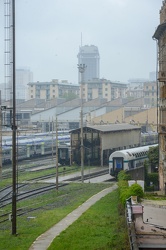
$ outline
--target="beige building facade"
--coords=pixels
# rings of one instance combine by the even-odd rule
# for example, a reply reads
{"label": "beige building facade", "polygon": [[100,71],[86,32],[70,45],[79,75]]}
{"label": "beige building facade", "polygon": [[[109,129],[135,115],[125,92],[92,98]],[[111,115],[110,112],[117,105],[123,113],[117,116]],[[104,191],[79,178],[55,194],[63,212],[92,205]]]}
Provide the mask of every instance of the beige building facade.
{"label": "beige building facade", "polygon": [[36,81],[38,82],[32,82],[28,83],[28,92],[29,100],[34,98],[39,99],[51,100],[57,98],[62,98],[66,95],[70,95],[72,94],[76,96],[79,96],[79,85],[75,84],[68,83],[68,81],[66,80],[60,81],[56,79],[54,79],[50,82],[42,82]]}
{"label": "beige building facade", "polygon": [[[84,82],[82,83],[83,93],[83,99],[85,99],[87,101],[98,98],[104,98],[108,100],[106,101],[110,101],[119,98],[119,97],[124,98],[126,97],[127,84],[125,84],[117,82],[113,82],[109,80],[103,79],[94,79],[91,81]],[[81,98],[81,95],[80,96]]]}
{"label": "beige building facade", "polygon": [[159,140],[159,179],[160,187],[161,191],[165,192],[166,184],[166,0],[162,2],[162,6],[160,12],[160,23],[155,32],[153,36],[154,39],[156,39],[158,47],[158,66],[159,70],[158,75],[158,106],[159,120],[158,124]]}
{"label": "beige building facade", "polygon": [[157,83],[155,82],[145,82],[143,86],[144,86],[143,92],[144,94],[144,103],[146,107],[156,107],[157,105]]}
{"label": "beige building facade", "polygon": [[129,108],[138,112],[136,114],[133,113],[132,115],[128,115],[127,116],[129,107],[123,107],[99,116],[92,119],[92,124],[102,124],[125,123],[141,126],[147,124],[152,131],[156,131],[157,133],[157,107],[145,110],[140,110],[140,112],[139,113],[137,108],[137,111],[135,106],[135,108]]}

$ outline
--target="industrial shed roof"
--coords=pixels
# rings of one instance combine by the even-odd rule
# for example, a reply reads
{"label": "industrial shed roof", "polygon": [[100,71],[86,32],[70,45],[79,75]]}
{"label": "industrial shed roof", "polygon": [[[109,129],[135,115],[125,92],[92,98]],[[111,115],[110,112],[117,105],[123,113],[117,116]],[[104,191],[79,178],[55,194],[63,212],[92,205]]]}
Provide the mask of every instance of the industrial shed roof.
{"label": "industrial shed roof", "polygon": [[[122,123],[124,124],[117,124],[101,125],[88,126],[84,127],[84,129],[87,128],[100,131],[104,133],[111,132],[119,131],[124,130],[128,130],[135,129],[139,130],[142,129],[138,126],[133,125],[129,124],[128,124]],[[75,131],[80,130],[80,129],[81,128],[70,131],[71,133]]]}

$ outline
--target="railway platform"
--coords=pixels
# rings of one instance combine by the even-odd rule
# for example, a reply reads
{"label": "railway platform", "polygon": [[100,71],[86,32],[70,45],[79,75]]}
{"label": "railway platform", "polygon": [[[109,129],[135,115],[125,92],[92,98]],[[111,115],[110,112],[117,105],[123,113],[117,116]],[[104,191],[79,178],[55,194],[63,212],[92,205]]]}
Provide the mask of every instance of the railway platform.
{"label": "railway platform", "polygon": [[[114,179],[115,178],[111,176],[110,177],[109,172],[107,174],[96,177],[93,177],[93,174],[98,171],[108,170],[108,167],[95,167],[90,169],[85,169],[84,172],[84,176],[86,176],[85,180],[84,178],[84,183],[96,183],[108,181],[112,179]],[[61,175],[58,177],[58,181],[61,182],[70,182],[71,179],[73,183],[73,178],[81,177],[81,173],[82,172],[78,171],[71,174],[67,174]],[[56,177],[52,178],[50,178],[43,180],[42,181],[42,182],[51,183],[56,183]]]}
{"label": "railway platform", "polygon": [[63,231],[66,229],[74,222],[87,210],[94,204],[103,197],[117,188],[117,186],[115,183],[114,185],[110,187],[103,190],[90,198],[76,209],[68,215],[58,223],[56,224],[51,228],[36,239],[33,243],[29,249],[30,250],[46,250],[50,245],[54,239],[55,238]]}

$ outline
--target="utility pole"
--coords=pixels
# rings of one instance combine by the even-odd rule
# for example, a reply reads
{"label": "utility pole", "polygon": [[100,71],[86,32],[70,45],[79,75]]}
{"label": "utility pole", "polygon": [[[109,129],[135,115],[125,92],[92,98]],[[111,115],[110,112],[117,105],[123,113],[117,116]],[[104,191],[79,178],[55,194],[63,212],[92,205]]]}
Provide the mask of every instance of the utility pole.
{"label": "utility pole", "polygon": [[17,214],[16,205],[16,129],[17,131],[16,122],[16,103],[15,98],[16,100],[15,82],[15,42],[15,0],[12,0],[12,35],[13,33],[12,40],[13,50],[12,61],[13,65],[12,69],[13,77],[12,76],[13,84],[13,107],[12,132],[12,145],[13,143],[12,152],[12,166],[13,172],[12,181],[13,179],[12,188],[12,235],[16,235],[16,212]]}
{"label": "utility pole", "polygon": [[59,160],[58,157],[59,159],[58,154],[58,128],[57,115],[56,117],[56,189],[58,192],[58,162]]}
{"label": "utility pole", "polygon": [[[0,129],[1,127],[0,134],[0,179],[2,179],[2,110],[0,110]],[[0,106],[1,104],[1,90],[0,92]]]}
{"label": "utility pole", "polygon": [[53,117],[52,120],[52,163],[53,161],[53,154],[54,144],[53,137],[54,139],[53,134]]}
{"label": "utility pole", "polygon": [[81,96],[81,105],[80,120],[81,131],[80,135],[81,139],[81,180],[83,184],[84,181],[84,152],[83,137],[83,80],[84,80],[83,78],[86,67],[86,65],[84,64],[78,64],[78,69],[81,76],[80,78],[80,82]]}

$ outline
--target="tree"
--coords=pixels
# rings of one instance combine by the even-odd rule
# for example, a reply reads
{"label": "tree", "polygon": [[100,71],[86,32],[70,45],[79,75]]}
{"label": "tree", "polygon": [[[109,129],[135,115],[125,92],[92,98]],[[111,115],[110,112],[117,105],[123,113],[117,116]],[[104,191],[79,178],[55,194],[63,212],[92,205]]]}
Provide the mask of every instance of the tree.
{"label": "tree", "polygon": [[66,98],[66,100],[72,100],[78,98],[78,96],[76,94],[72,93],[63,93],[65,94],[61,97]]}
{"label": "tree", "polygon": [[156,147],[150,147],[148,154],[149,163],[151,166],[151,168],[152,172],[156,172],[157,170],[159,159],[159,146],[154,146]]}

